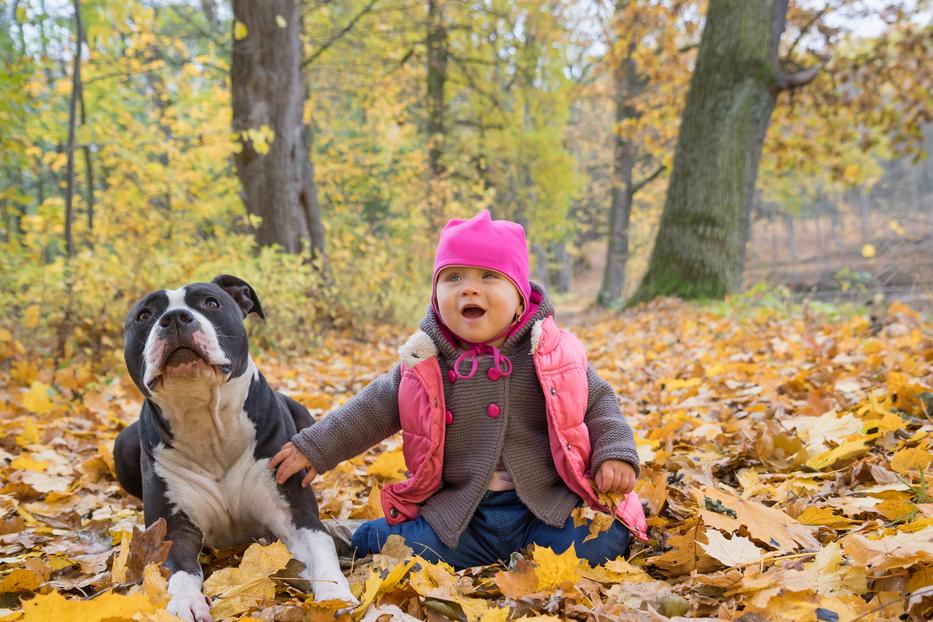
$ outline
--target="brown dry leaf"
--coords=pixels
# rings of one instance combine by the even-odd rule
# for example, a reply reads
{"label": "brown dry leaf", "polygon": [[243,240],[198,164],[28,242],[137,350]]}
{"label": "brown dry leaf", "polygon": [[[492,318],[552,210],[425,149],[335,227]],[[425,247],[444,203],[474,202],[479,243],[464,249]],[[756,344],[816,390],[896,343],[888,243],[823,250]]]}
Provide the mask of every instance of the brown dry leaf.
{"label": "brown dry leaf", "polygon": [[[818,549],[819,543],[808,528],[778,509],[770,508],[752,500],[747,500],[717,489],[705,487],[692,492],[698,503],[700,515],[705,523],[728,533],[736,533],[744,525],[753,537],[781,551],[790,551],[800,547],[807,549]],[[717,501],[726,511],[721,512],[708,509],[706,498],[713,499],[712,508]]]}
{"label": "brown dry leaf", "polygon": [[494,577],[494,581],[505,596],[514,599],[519,599],[523,597],[531,595],[537,591],[538,580],[534,567],[531,562],[525,559],[520,559],[512,570],[498,572]]}
{"label": "brown dry leaf", "polygon": [[112,570],[114,583],[135,583],[142,580],[144,570],[148,564],[162,564],[167,558],[172,545],[172,541],[166,541],[167,525],[164,518],[160,518],[149,527],[141,531],[135,525],[127,543],[126,535],[121,543],[121,550]]}
{"label": "brown dry leaf", "polygon": [[858,564],[872,568],[877,574],[893,568],[905,568],[918,563],[933,563],[933,526],[914,533],[898,533],[878,539],[870,539],[859,534],[851,534],[842,539],[842,546],[846,554]]}

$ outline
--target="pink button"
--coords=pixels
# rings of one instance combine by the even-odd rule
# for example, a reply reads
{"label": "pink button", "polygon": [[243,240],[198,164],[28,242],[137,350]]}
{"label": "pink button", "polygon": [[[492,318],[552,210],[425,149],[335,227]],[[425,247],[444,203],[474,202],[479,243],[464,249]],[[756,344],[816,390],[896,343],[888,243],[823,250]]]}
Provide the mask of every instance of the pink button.
{"label": "pink button", "polygon": [[488,370],[487,373],[488,378],[492,381],[496,381],[501,378],[502,374],[497,368],[493,367]]}
{"label": "pink button", "polygon": [[487,406],[487,413],[490,418],[495,418],[499,416],[500,412],[500,408],[496,404],[492,403]]}
{"label": "pink button", "polygon": [[448,425],[453,423],[453,415],[451,411],[447,409],[446,414],[446,422]]}
{"label": "pink button", "polygon": [[457,378],[455,373],[453,369],[449,370],[448,371],[448,378],[451,383],[455,383]]}

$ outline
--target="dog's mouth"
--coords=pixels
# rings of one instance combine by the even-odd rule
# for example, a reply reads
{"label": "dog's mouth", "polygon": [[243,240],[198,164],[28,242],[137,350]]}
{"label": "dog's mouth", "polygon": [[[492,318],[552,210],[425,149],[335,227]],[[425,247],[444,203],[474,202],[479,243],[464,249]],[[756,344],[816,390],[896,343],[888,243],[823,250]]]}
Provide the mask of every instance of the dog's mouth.
{"label": "dog's mouth", "polygon": [[471,319],[477,319],[485,315],[486,310],[478,305],[469,304],[464,306],[461,310],[461,314],[466,318]]}
{"label": "dog's mouth", "polygon": [[194,349],[186,346],[180,346],[171,351],[165,358],[158,373],[156,373],[146,385],[152,391],[160,382],[164,382],[166,378],[172,379],[181,378],[192,378],[203,375],[207,372],[213,372],[218,375],[227,376],[232,372],[232,364],[211,364],[206,357]]}

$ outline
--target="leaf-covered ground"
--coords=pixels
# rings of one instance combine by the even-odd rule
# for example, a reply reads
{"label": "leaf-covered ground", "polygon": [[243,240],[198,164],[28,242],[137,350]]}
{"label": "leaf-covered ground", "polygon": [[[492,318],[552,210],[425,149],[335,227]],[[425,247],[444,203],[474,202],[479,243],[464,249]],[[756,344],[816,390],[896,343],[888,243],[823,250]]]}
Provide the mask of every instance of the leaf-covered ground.
{"label": "leaf-covered ground", "polygon": [[[383,554],[354,566],[349,577],[363,605],[348,615],[359,618],[498,620],[514,619],[645,620],[688,618],[803,621],[928,619],[933,609],[933,504],[929,492],[933,398],[933,326],[912,309],[896,302],[877,317],[765,304],[739,304],[699,307],[673,301],[661,301],[621,315],[589,317],[575,328],[598,371],[613,385],[637,433],[644,466],[638,490],[649,509],[650,543],[634,547],[629,557],[592,569],[568,551],[560,556],[545,548],[514,556],[508,564],[457,572],[416,558],[398,542],[390,542]],[[0,335],[0,620],[165,620],[165,579],[149,561],[163,558],[165,550],[158,528],[142,533],[141,504],[122,492],[114,479],[111,443],[117,432],[137,416],[140,399],[115,354],[107,355],[109,375],[101,378],[79,364],[53,374],[49,364],[31,357],[9,332]],[[203,554],[215,619],[246,616],[266,620],[331,619],[342,603],[309,603],[282,543],[268,542]],[[327,339],[314,358],[296,360],[260,355],[256,361],[272,384],[307,405],[317,417],[341,403],[393,363],[405,330],[379,329],[366,341]],[[317,479],[316,488],[323,516],[370,518],[378,515],[378,487],[402,475],[398,439],[393,439]]]}

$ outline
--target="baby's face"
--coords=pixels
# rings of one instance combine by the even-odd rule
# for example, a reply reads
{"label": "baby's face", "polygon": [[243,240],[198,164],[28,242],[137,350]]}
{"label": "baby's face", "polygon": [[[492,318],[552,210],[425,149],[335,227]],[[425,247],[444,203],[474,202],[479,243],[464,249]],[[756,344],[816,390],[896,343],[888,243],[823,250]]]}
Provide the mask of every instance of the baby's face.
{"label": "baby's face", "polygon": [[[481,343],[493,339],[508,328],[522,306],[520,294],[511,281],[501,273],[483,268],[454,266],[445,268],[439,273],[436,288],[437,304],[443,323],[457,336],[466,342]],[[499,347],[504,340],[504,335],[491,344]]]}

